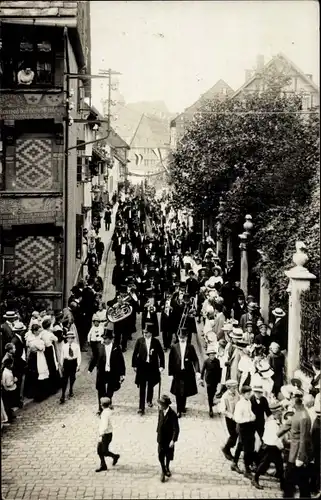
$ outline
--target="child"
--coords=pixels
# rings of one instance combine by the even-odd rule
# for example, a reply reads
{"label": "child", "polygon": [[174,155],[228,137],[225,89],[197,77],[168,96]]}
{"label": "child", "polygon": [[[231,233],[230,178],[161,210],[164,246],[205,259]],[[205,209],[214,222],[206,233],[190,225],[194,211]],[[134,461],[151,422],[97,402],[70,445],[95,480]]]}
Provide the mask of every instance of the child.
{"label": "child", "polygon": [[283,459],[281,450],[283,449],[283,445],[282,440],[277,436],[281,428],[281,424],[282,406],[278,401],[270,405],[271,415],[267,417],[265,424],[265,428],[262,440],[264,444],[262,457],[255,473],[254,479],[252,481],[252,485],[256,488],[262,490],[263,488],[259,483],[260,476],[266,473],[271,463],[275,464],[277,475],[280,482],[281,489],[283,490],[284,484]]}
{"label": "child", "polygon": [[13,359],[8,357],[3,361],[2,376],[1,381],[2,389],[2,395],[4,407],[8,418],[8,423],[12,423],[12,422],[15,417],[13,410],[15,403],[15,398],[17,386],[17,378],[13,374]]}
{"label": "child", "polygon": [[229,460],[233,460],[233,457],[231,453],[231,449],[236,445],[237,439],[236,423],[234,419],[234,413],[236,404],[239,400],[240,396],[237,390],[237,381],[231,380],[227,380],[225,384],[227,388],[227,391],[223,395],[221,399],[220,406],[221,413],[225,416],[225,420],[227,429],[229,434],[229,437],[226,443],[222,449],[224,456]]}
{"label": "child", "polygon": [[107,465],[105,459],[108,456],[113,458],[113,466],[115,466],[120,458],[120,454],[115,454],[109,451],[109,446],[112,440],[113,434],[113,428],[111,418],[111,410],[110,408],[111,402],[110,398],[104,397],[100,399],[100,403],[103,410],[100,417],[99,434],[99,440],[97,448],[97,453],[100,459],[101,463],[100,467],[95,472],[107,471]]}
{"label": "child", "polygon": [[231,470],[240,473],[241,472],[238,466],[238,461],[240,457],[241,451],[243,451],[243,457],[245,468],[244,477],[252,480],[251,470],[250,468],[253,462],[253,457],[255,442],[255,416],[252,410],[252,407],[250,399],[252,390],[251,387],[243,385],[241,392],[242,396],[236,404],[234,414],[234,419],[237,425],[239,439],[231,467]]}
{"label": "child", "polygon": [[76,377],[76,372],[79,371],[81,362],[81,353],[79,345],[75,341],[75,334],[70,331],[67,334],[67,343],[62,346],[61,356],[62,378],[62,393],[60,401],[62,405],[65,401],[65,394],[67,386],[69,379],[69,398],[73,397],[73,387]]}
{"label": "child", "polygon": [[92,351],[93,358],[96,359],[98,351],[98,344],[100,344],[102,340],[103,328],[103,323],[101,323],[99,318],[100,317],[95,314],[92,319],[92,326],[88,334],[87,340],[91,347]]}
{"label": "child", "polygon": [[208,399],[209,409],[209,416],[213,419],[213,413],[214,397],[219,383],[221,378],[221,369],[219,360],[215,356],[217,351],[213,348],[208,348],[207,351],[208,358],[204,362],[201,373],[201,380],[200,384],[204,387],[204,376],[206,381]]}
{"label": "child", "polygon": [[272,342],[269,349],[269,353],[268,357],[269,363],[271,367],[274,372],[273,379],[274,384],[273,385],[272,392],[275,398],[278,399],[279,394],[284,382],[285,360],[285,356],[280,350],[279,344]]}

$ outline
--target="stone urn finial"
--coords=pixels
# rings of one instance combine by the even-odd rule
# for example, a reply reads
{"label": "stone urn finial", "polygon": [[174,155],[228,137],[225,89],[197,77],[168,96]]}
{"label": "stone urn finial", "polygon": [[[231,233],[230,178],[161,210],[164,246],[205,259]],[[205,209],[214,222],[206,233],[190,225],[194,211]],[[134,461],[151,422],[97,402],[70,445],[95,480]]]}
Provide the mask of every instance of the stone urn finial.
{"label": "stone urn finial", "polygon": [[296,247],[296,251],[293,256],[293,261],[295,265],[300,267],[304,267],[308,260],[308,256],[305,251],[306,249],[306,245],[301,241],[297,241],[295,245]]}

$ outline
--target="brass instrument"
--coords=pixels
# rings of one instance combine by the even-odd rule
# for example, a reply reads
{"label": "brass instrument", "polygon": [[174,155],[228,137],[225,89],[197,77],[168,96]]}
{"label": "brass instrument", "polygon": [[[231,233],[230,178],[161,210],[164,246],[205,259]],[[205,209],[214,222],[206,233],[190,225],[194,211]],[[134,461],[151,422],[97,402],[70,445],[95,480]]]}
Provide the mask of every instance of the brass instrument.
{"label": "brass instrument", "polygon": [[130,298],[130,296],[129,295],[126,295],[118,297],[117,301],[114,305],[109,307],[107,310],[107,317],[110,322],[115,323],[123,320],[130,316],[132,313],[133,309],[129,302]]}

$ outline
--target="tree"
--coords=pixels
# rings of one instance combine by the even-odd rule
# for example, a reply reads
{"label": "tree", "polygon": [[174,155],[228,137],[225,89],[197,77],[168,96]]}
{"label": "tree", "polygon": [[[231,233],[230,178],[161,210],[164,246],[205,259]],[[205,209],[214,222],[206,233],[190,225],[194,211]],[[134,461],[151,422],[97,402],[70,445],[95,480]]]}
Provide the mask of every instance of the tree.
{"label": "tree", "polygon": [[220,195],[226,201],[221,223],[225,231],[239,234],[243,229],[244,216],[250,212],[255,224],[252,244],[254,248],[263,249],[268,257],[266,264],[257,264],[264,267],[271,284],[272,302],[285,302],[287,284],[283,272],[286,267],[290,267],[296,239],[302,239],[307,245],[313,269],[319,274],[317,270],[319,259],[319,239],[316,235],[319,215],[316,195],[318,183],[319,159],[319,117],[317,113],[310,116],[301,114],[302,100],[301,95],[290,95],[282,91],[288,80],[286,72],[272,66],[261,76],[267,90],[259,94],[244,95],[238,100],[231,99],[224,102],[209,101],[195,117],[173,156],[171,171],[174,200],[177,206],[191,208],[195,215],[216,217]]}

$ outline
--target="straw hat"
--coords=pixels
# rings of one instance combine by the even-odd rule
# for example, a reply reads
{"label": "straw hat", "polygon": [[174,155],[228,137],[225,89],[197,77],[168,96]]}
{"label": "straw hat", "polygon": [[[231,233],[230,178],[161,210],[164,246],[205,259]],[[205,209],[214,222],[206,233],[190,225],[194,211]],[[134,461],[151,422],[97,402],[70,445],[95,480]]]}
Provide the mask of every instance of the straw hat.
{"label": "straw hat", "polygon": [[22,332],[27,330],[27,328],[22,322],[18,321],[14,324],[14,325],[12,329],[13,331],[18,332]]}
{"label": "straw hat", "polygon": [[269,378],[274,374],[274,372],[271,368],[268,361],[265,358],[257,363],[257,368],[260,374],[264,379]]}
{"label": "straw hat", "polygon": [[285,316],[287,314],[281,309],[283,308],[275,308],[272,312],[272,314],[276,317],[280,317],[280,318]]}
{"label": "straw hat", "polygon": [[18,317],[17,316],[16,312],[12,311],[7,311],[3,316],[4,319],[7,320],[14,320]]}

